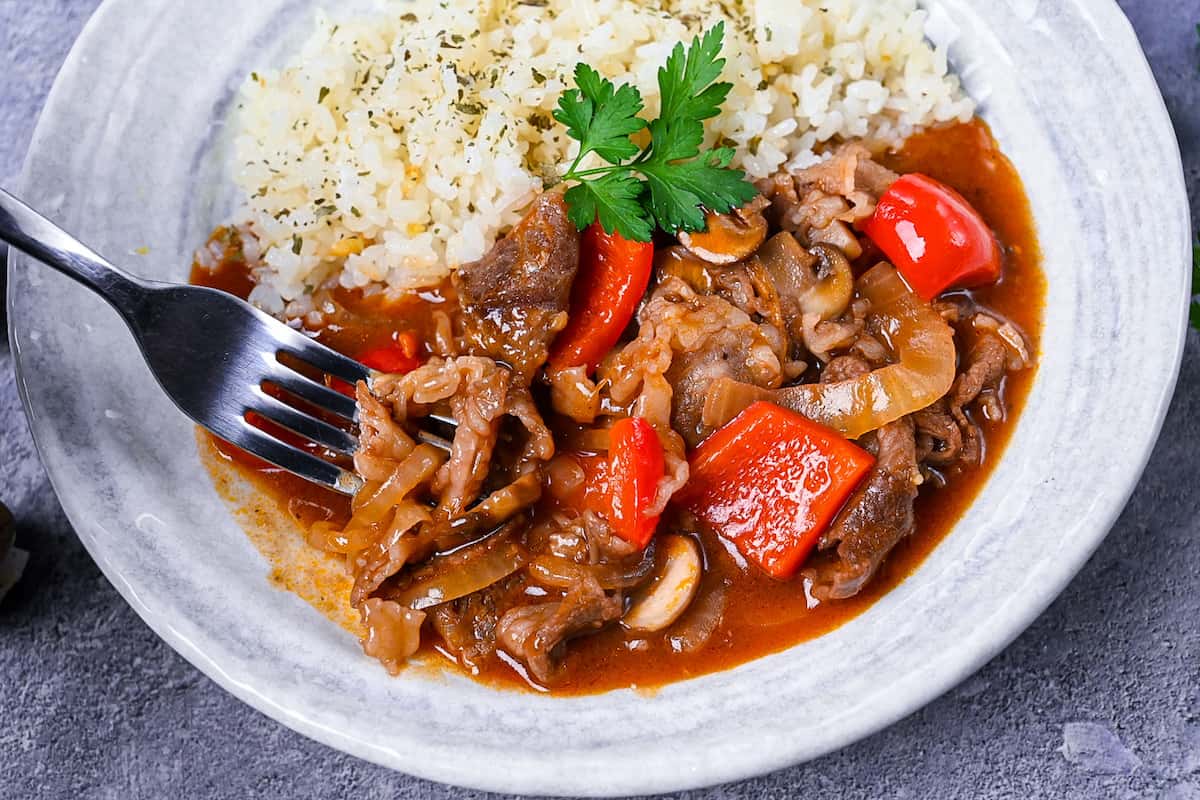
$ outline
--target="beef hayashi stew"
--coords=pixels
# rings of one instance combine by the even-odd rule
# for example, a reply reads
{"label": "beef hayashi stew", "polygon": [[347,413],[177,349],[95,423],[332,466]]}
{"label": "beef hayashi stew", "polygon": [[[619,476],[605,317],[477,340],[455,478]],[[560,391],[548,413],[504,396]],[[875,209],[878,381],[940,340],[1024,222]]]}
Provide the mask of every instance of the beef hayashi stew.
{"label": "beef hayashi stew", "polygon": [[[824,633],[857,614],[916,567],[970,503],[1000,456],[1035,370],[1043,288],[1032,221],[1018,177],[980,120],[928,128],[891,151],[842,142],[815,165],[758,178],[753,198],[724,214],[708,212],[703,229],[635,241],[595,223],[579,232],[562,193],[550,189],[480,259],[461,265],[441,286],[403,293],[328,285],[311,293],[311,313],[294,323],[375,370],[370,383],[337,387],[357,398],[359,448],[352,465],[364,484],[353,498],[315,487],[214,441],[219,452],[291,509],[314,547],[343,559],[352,582],[345,601],[360,611],[363,649],[395,673],[417,654],[436,652],[483,680],[570,693],[659,684],[728,667]],[[192,280],[249,296],[256,284],[256,246],[243,231],[223,227],[214,236]],[[448,452],[422,439],[425,431],[450,440]]]}

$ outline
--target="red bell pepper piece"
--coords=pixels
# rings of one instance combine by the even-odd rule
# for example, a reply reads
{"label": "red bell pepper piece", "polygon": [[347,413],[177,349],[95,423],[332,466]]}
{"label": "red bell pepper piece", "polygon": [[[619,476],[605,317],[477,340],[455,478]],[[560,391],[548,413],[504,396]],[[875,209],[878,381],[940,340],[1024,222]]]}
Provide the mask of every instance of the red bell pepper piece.
{"label": "red bell pepper piece", "polygon": [[607,519],[611,512],[608,476],[609,458],[607,454],[586,455],[577,453],[572,456],[584,472],[584,482],[568,500],[572,506],[596,512]]}
{"label": "red bell pepper piece", "polygon": [[617,233],[605,233],[599,223],[594,223],[584,232],[580,245],[580,264],[573,286],[567,327],[555,338],[548,362],[553,370],[586,365],[589,372],[593,371],[603,357],[617,342],[632,318],[650,280],[653,262],[653,245],[625,239]]}
{"label": "red bell pepper piece", "polygon": [[[411,331],[393,334],[392,340],[388,344],[368,349],[358,354],[357,360],[365,366],[383,373],[407,373],[419,367],[423,362],[421,351],[421,344],[416,334]],[[347,382],[334,378],[329,378],[329,385],[337,391],[351,397],[355,397],[355,387]]]}
{"label": "red bell pepper piece", "polygon": [[835,431],[770,402],[756,402],[702,442],[690,457],[690,479],[676,499],[720,534],[734,543],[742,554],[774,578],[789,578],[809,554],[820,536],[873,465],[874,458]]}
{"label": "red bell pepper piece", "polygon": [[420,343],[415,332],[407,331],[393,335],[392,341],[384,346],[373,348],[359,355],[358,360],[366,366],[384,373],[408,373],[422,364]]}
{"label": "red bell pepper piece", "polygon": [[664,473],[664,459],[663,448],[653,427],[642,418],[631,417],[619,420],[610,429],[609,457],[606,474],[609,504],[609,522],[617,536],[640,548],[645,548],[653,536],[660,516],[646,514],[656,497],[658,485]]}
{"label": "red bell pepper piece", "polygon": [[880,198],[874,213],[862,226],[864,231],[888,257],[915,291],[927,301],[949,288],[975,286],[997,281],[1002,273],[1000,249],[993,234],[977,211],[955,190],[925,175],[914,173],[899,178]]}

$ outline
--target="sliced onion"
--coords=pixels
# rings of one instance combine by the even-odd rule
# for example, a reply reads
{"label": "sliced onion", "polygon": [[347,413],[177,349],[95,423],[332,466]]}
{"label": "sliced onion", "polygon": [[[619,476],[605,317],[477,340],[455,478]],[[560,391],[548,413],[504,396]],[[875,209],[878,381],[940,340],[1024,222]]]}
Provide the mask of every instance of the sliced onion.
{"label": "sliced onion", "polygon": [[702,420],[705,425],[715,429],[723,425],[753,403],[765,399],[772,399],[771,392],[755,385],[725,378],[718,378],[710,387],[702,413]]}
{"label": "sliced onion", "polygon": [[647,548],[641,560],[632,566],[623,566],[619,564],[583,565],[562,557],[550,555],[539,555],[529,565],[529,574],[538,583],[550,587],[567,589],[586,579],[593,578],[605,590],[627,589],[640,584],[652,573],[655,563],[653,548]]}
{"label": "sliced onion", "polygon": [[434,557],[414,575],[412,583],[399,592],[389,595],[391,599],[408,608],[422,609],[452,601],[488,587],[520,569],[525,564],[526,554],[522,547],[501,532],[486,540],[448,555]]}
{"label": "sliced onion", "polygon": [[308,529],[307,541],[313,546],[327,552],[350,553],[361,550],[376,542],[381,534],[381,526],[377,525],[368,526],[347,524],[343,529],[328,521],[317,521]]}
{"label": "sliced onion", "polygon": [[535,471],[524,475],[493,493],[458,517],[442,521],[442,531],[431,532],[440,551],[455,549],[476,539],[482,534],[495,529],[538,501],[542,495],[541,472]]}
{"label": "sliced onion", "polygon": [[734,381],[724,377],[715,382],[705,406],[703,423],[718,428],[755,400],[766,400],[794,410],[815,421],[832,427],[853,439],[930,405],[949,391],[955,377],[956,355],[952,329],[930,306],[910,290],[890,264],[879,264],[860,278],[860,291],[871,303],[872,314],[878,318],[899,363],[880,368],[858,378],[825,384],[810,383],[770,391],[751,386],[731,387]]}
{"label": "sliced onion", "polygon": [[418,485],[430,479],[446,457],[443,452],[426,443],[417,447],[400,463],[390,477],[376,488],[374,484],[369,484],[356,495],[352,503],[354,522],[361,525],[371,524],[380,521]]}
{"label": "sliced onion", "polygon": [[395,467],[395,459],[387,457],[369,454],[361,450],[355,454],[354,466],[357,473],[367,481],[381,482],[391,475]]}

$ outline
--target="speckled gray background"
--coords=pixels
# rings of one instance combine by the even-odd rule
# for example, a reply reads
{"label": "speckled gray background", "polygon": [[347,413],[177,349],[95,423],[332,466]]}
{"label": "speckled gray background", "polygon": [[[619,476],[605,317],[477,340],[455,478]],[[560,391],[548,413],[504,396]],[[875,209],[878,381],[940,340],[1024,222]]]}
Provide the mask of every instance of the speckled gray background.
{"label": "speckled gray background", "polygon": [[[1200,461],[1191,443],[1199,441],[1200,340],[1193,333],[1163,438],[1131,503],[1107,541],[1060,599],[1009,649],[948,695],[879,735],[807,765],[695,796],[728,798],[1037,797],[1200,799],[1200,500],[1194,490]],[[15,798],[307,797],[410,798],[480,797],[383,770],[314,744],[232,699],[155,638],[111,588],[73,536],[38,463],[20,410],[6,342],[0,337],[0,497],[17,514],[20,544],[34,554],[25,579],[0,607],[0,796]],[[0,0],[0,185],[12,184],[52,77],[97,0]],[[1142,39],[1178,131],[1191,190],[1200,171],[1200,44],[1200,0],[1120,0]],[[1154,269],[1153,258],[1129,268]]]}

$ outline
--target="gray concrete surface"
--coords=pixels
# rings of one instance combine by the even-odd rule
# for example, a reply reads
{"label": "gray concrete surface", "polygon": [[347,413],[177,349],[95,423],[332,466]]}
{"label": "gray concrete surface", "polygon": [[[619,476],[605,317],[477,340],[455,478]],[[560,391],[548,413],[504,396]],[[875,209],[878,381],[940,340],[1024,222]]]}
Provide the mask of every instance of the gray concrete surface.
{"label": "gray concrete surface", "polygon": [[[1160,443],[1133,499],[1101,549],[1055,604],[1013,645],[954,691],[882,733],[812,763],[751,781],[687,795],[716,798],[1157,798],[1200,800],[1200,500],[1196,491],[1200,469],[1200,336],[1190,336],[1180,384]],[[0,797],[7,798],[377,798],[476,798],[482,795],[423,782],[361,762],[305,739],[234,700],[158,640],[110,587],[74,537],[44,477],[20,411],[6,342],[0,339],[0,495],[18,516],[20,545],[33,553],[27,577],[0,607]],[[18,171],[41,103],[63,58],[97,0],[0,0],[0,185],[8,185]],[[1120,0],[1142,39],[1179,133],[1196,217],[1200,164],[1200,53],[1195,26],[1200,20],[1200,0]],[[1153,258],[1130,269],[1156,269]]]}

